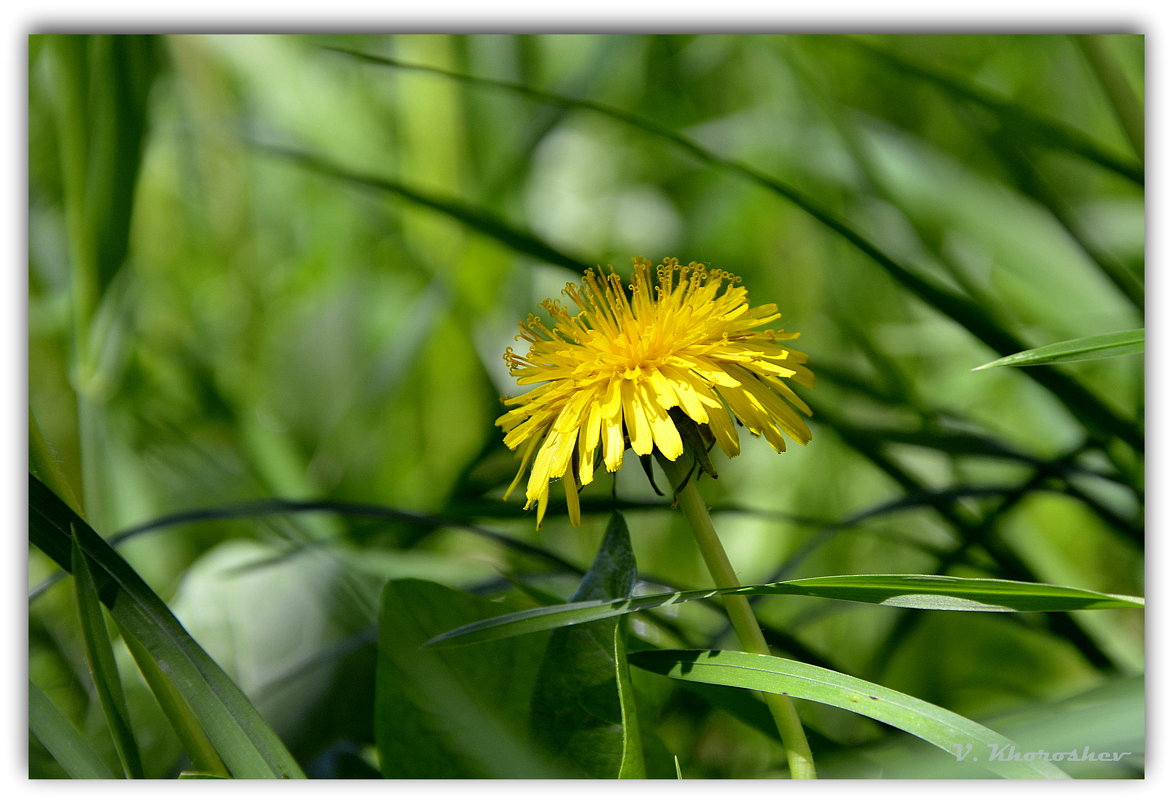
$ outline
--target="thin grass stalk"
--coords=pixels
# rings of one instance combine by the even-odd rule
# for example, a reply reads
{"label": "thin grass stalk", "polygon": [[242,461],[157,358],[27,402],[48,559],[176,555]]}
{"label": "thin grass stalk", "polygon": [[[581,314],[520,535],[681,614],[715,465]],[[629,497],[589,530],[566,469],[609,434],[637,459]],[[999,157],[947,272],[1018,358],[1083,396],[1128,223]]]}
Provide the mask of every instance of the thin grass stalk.
{"label": "thin grass stalk", "polygon": [[[676,499],[689,524],[716,587],[735,587],[741,584],[715,530],[706,505],[691,478],[689,468],[682,457],[673,462],[661,458],[660,462],[676,492]],[[817,779],[814,762],[802,724],[792,701],[787,697],[770,693],[764,696],[785,749],[792,779]],[[734,595],[721,597],[742,649],[757,654],[772,655],[747,597]]]}

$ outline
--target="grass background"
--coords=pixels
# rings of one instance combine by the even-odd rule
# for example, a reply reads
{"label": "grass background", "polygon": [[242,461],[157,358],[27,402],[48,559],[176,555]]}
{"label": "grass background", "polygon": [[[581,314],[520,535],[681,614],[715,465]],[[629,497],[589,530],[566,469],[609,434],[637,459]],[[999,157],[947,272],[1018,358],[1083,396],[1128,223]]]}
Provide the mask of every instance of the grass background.
{"label": "grass background", "polygon": [[[32,37],[29,47],[29,379],[34,465],[107,537],[193,510],[126,541],[123,553],[250,696],[312,776],[369,773],[377,590],[387,578],[422,577],[492,595],[510,574],[567,595],[576,576],[542,553],[588,566],[613,504],[609,480],[587,488],[582,529],[570,528],[555,500],[541,532],[516,503],[498,500],[516,467],[492,423],[513,386],[500,357],[522,319],[584,266],[677,255],[741,274],[755,303],[777,302],[816,372],[812,444],[780,456],[756,439],[703,490],[744,582],[845,573],[920,572],[1038,580],[1109,592],[1143,594],[1143,360],[1135,356],[1049,368],[969,370],[1015,348],[1143,326],[1144,191],[1142,177],[1143,37],[1135,36],[483,35]],[[757,607],[786,653],[875,681],[982,720],[1051,721],[1055,704],[1087,692],[1134,698],[1143,655],[1142,618],[1128,610],[1041,616],[958,616],[774,598]],[[769,775],[777,755],[767,736],[681,690],[657,707],[659,736],[691,776]],[[29,672],[78,726],[102,743],[102,715],[85,672],[70,591],[60,583],[29,605]],[[703,567],[680,521],[629,464],[613,490],[627,510],[644,589],[707,586]],[[895,746],[879,727],[841,712],[804,706],[830,774],[871,775]],[[131,671],[126,692],[148,775],[168,775],[179,745]],[[247,508],[233,505],[270,499],[377,505],[380,516]],[[680,608],[678,623],[701,646],[725,634],[715,611]],[[1077,731],[1135,744],[1143,725],[1126,716],[1116,732]],[[33,740],[30,775],[60,772]],[[1087,768],[1095,775],[1137,775],[1136,760]],[[30,551],[30,587],[52,571]]]}

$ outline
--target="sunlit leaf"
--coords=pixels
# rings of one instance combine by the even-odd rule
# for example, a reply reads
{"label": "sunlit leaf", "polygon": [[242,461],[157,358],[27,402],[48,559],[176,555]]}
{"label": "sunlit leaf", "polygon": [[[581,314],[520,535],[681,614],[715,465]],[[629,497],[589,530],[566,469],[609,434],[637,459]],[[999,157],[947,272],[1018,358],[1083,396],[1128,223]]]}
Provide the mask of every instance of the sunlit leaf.
{"label": "sunlit leaf", "polygon": [[1064,772],[1043,759],[1017,760],[1011,757],[1017,750],[1016,744],[984,726],[947,710],[900,692],[833,671],[778,657],[732,651],[643,651],[630,654],[631,664],[672,678],[755,690],[805,699],[851,711],[901,729],[954,755],[958,761],[972,761],[1005,778],[1069,778]]}
{"label": "sunlit leaf", "polygon": [[972,369],[978,371],[996,367],[1021,367],[1109,358],[1140,353],[1144,351],[1144,328],[1107,334],[1099,334],[1056,343],[1011,354]]}

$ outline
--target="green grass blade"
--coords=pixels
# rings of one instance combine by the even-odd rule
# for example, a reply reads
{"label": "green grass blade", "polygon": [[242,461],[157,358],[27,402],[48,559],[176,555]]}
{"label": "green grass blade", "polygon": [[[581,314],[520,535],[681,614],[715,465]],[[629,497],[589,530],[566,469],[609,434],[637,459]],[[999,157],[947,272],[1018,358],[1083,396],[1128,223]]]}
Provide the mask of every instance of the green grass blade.
{"label": "green grass blade", "polygon": [[1144,328],[1112,333],[1094,335],[1060,342],[1012,354],[972,369],[976,371],[1005,366],[1021,367],[1109,358],[1143,352],[1145,339]]}
{"label": "green grass blade", "polygon": [[75,580],[75,596],[81,624],[82,637],[93,683],[126,778],[144,778],[143,766],[114,656],[108,628],[98,596],[97,588],[83,552],[76,538],[73,539],[71,554],[71,564]]}
{"label": "green grass blade", "polygon": [[30,731],[45,747],[70,778],[79,779],[114,779],[116,775],[100,756],[90,741],[85,738],[39,687],[30,678],[28,701]]}
{"label": "green grass blade", "polygon": [[123,639],[136,662],[154,697],[177,735],[195,770],[217,776],[227,776],[229,772],[201,727],[196,717],[171,680],[145,648],[131,635],[123,631]]}
{"label": "green grass blade", "polygon": [[249,700],[206,652],[194,641],[164,603],[139,576],[103,539],[34,476],[29,477],[30,542],[68,571],[71,565],[74,536],[91,567],[98,596],[121,628],[131,634],[168,671],[234,778],[304,778],[303,772],[277,736],[257,712]]}
{"label": "green grass blade", "polygon": [[519,228],[478,207],[464,203],[456,199],[441,197],[392,179],[353,172],[304,152],[273,146],[262,146],[263,151],[289,160],[320,173],[363,187],[389,193],[409,202],[445,215],[500,242],[511,249],[549,263],[559,265],[580,273],[592,265],[578,258],[568,255],[542,240],[532,233]]}
{"label": "green grass blade", "polygon": [[960,761],[979,763],[990,771],[1005,778],[1070,778],[1046,760],[1014,760],[1011,755],[1017,752],[1016,744],[987,727],[942,708],[897,691],[833,671],[778,657],[730,651],[644,651],[630,654],[631,664],[654,673],[677,679],[748,689],[800,698],[841,708],[888,724],[949,752]]}
{"label": "green grass blade", "polygon": [[1138,608],[1143,606],[1143,599],[1046,584],[993,579],[905,574],[820,577],[738,587],[689,591],[602,601],[585,601],[521,611],[466,625],[433,638],[426,646],[447,646],[462,645],[548,630],[720,595],[793,595],[910,608],[947,611],[1018,612],[1048,612],[1116,608]]}

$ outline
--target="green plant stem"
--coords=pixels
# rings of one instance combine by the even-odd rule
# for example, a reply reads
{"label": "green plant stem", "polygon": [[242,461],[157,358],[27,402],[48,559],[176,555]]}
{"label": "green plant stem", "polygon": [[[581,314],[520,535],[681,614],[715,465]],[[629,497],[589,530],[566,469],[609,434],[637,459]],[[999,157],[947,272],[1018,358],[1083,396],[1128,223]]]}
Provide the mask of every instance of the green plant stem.
{"label": "green plant stem", "polygon": [[[660,458],[660,463],[674,488],[676,501],[688,521],[716,588],[737,587],[741,584],[715,530],[706,505],[690,476],[685,456],[673,462]],[[792,702],[788,697],[766,692],[764,699],[771,713],[785,749],[792,777],[796,779],[815,779],[816,775],[813,759],[800,719]],[[728,595],[721,598],[743,650],[770,656],[770,650],[746,596]]]}

